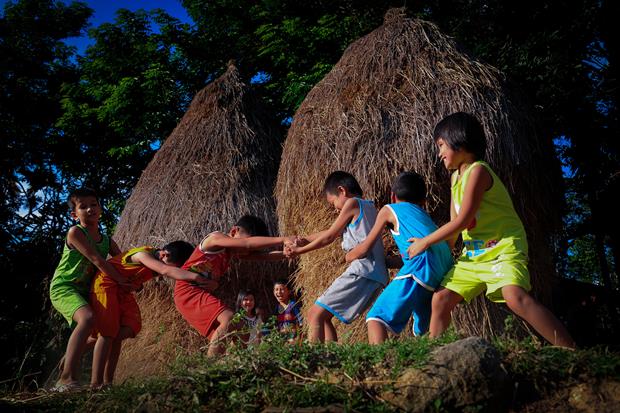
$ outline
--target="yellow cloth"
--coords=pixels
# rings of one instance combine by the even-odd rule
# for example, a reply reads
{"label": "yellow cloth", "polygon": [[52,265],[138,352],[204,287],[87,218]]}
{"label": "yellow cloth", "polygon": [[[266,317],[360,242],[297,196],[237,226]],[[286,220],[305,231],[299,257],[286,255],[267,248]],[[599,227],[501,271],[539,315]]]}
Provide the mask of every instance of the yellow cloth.
{"label": "yellow cloth", "polygon": [[479,161],[471,164],[459,178],[457,170],[453,176],[453,184],[451,189],[455,210],[459,213],[468,179],[474,167],[480,165],[487,169],[493,180],[491,188],[484,193],[480,206],[473,220],[462,233],[464,244],[463,252],[453,269],[447,273],[442,283],[443,286],[461,295],[468,302],[486,289],[487,298],[496,302],[505,302],[501,293],[501,288],[507,285],[517,285],[527,290],[531,289],[529,274],[527,267],[528,257],[528,248],[526,235],[523,225],[516,212],[506,188],[487,163]]}

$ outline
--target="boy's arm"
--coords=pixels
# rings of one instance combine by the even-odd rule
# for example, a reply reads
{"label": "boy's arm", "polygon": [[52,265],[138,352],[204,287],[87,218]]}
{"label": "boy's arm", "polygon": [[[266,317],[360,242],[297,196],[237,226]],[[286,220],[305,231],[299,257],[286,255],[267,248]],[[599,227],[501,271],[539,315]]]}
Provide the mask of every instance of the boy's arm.
{"label": "boy's arm", "polygon": [[214,233],[203,241],[201,244],[202,249],[207,251],[225,248],[231,248],[248,251],[258,250],[270,247],[278,246],[288,241],[293,242],[296,237],[263,237],[259,236],[244,238],[232,238],[220,233]]}
{"label": "boy's arm", "polygon": [[168,265],[154,257],[150,254],[146,252],[139,252],[131,256],[132,262],[139,263],[159,274],[176,280],[189,281],[206,285],[211,284],[209,279],[200,275],[200,274],[189,271],[170,265]]}
{"label": "boy's arm", "polygon": [[309,244],[299,247],[289,247],[292,255],[296,255],[306,253],[326,246],[330,244],[341,235],[347,224],[349,224],[356,213],[360,213],[357,200],[352,198],[346,201],[336,220],[334,222],[329,229],[313,234],[305,239],[313,239]]}
{"label": "boy's arm", "polygon": [[104,259],[89,241],[84,233],[76,227],[72,227],[69,231],[67,237],[69,244],[77,250],[101,271],[110,277],[120,285],[126,287],[131,286],[126,281],[114,267],[114,266]]}
{"label": "boy's arm", "polygon": [[421,253],[431,246],[441,241],[455,239],[463,230],[469,226],[480,206],[484,193],[490,188],[493,183],[493,179],[484,166],[480,165],[474,167],[470,174],[465,190],[461,207],[459,213],[450,221],[432,233],[423,238],[412,238],[408,241],[412,242],[407,251],[411,258]]}
{"label": "boy's arm", "polygon": [[278,261],[287,258],[283,251],[272,251],[264,253],[251,253],[248,255],[239,256],[239,258],[243,260],[258,261]]}
{"label": "boy's arm", "polygon": [[304,244],[307,244],[311,242],[320,237],[324,236],[329,230],[322,230],[324,231],[317,232],[300,238]]}
{"label": "boy's arm", "polygon": [[[453,199],[451,194],[450,209],[450,219],[451,221],[455,219],[457,215],[454,205]],[[458,233],[447,240],[451,252],[454,248],[459,235],[459,233]]]}
{"label": "boy's arm", "polygon": [[109,255],[113,257],[114,256],[121,254],[122,251],[120,249],[115,241],[111,238],[110,239],[110,246]]}
{"label": "boy's arm", "polygon": [[377,239],[380,237],[385,227],[394,221],[393,215],[389,207],[385,206],[381,208],[378,214],[374,225],[365,240],[346,254],[345,259],[347,263],[349,263],[357,259],[364,257],[372,247]]}

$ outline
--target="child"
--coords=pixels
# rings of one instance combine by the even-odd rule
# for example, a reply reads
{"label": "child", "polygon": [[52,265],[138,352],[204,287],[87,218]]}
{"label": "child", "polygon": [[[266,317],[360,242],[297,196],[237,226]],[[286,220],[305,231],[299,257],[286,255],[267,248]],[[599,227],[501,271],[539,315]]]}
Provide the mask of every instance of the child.
{"label": "child", "polygon": [[[337,341],[337,333],[331,321],[334,316],[347,325],[364,312],[380,289],[384,287],[388,280],[382,241],[379,237],[374,241],[366,257],[351,262],[349,266],[316,301],[309,311],[309,342]],[[305,253],[325,246],[333,242],[338,236],[342,235],[342,247],[346,252],[352,249],[366,238],[375,222],[377,211],[371,201],[360,199],[363,195],[360,186],[355,178],[347,172],[337,171],[329,175],[325,182],[323,191],[327,201],[339,211],[339,215],[329,229],[304,238],[310,243],[302,247],[290,246],[285,249],[289,256]]]}
{"label": "child", "polygon": [[288,335],[288,342],[292,344],[297,340],[301,341],[301,335],[300,331],[303,324],[303,319],[301,313],[301,308],[300,303],[291,298],[291,292],[286,280],[275,280],[273,291],[278,304],[275,311],[276,321],[276,327],[279,332]]}
{"label": "child", "polygon": [[[135,337],[141,329],[141,313],[134,296],[131,292],[118,288],[118,283],[100,271],[95,277],[91,290],[90,300],[95,316],[95,327],[92,335],[98,338],[94,349],[91,388],[95,389],[112,384],[113,379],[121,348],[122,340]],[[112,265],[121,273],[125,281],[131,285],[134,290],[141,288],[143,283],[158,275],[162,275],[174,279],[194,282],[200,284],[211,285],[212,281],[198,274],[178,268],[188,259],[193,250],[193,245],[183,241],[176,241],[166,245],[160,250],[148,246],[136,248],[115,256],[108,261]]]}
{"label": "child", "polygon": [[67,344],[61,375],[53,390],[58,391],[68,391],[78,388],[79,363],[93,325],[93,313],[88,302],[88,294],[92,278],[97,268],[122,284],[123,288],[128,288],[122,278],[110,263],[105,260],[108,254],[119,254],[119,248],[113,240],[100,232],[98,222],[101,215],[101,208],[97,195],[93,189],[83,188],[71,192],[68,199],[72,219],[79,223],[70,228],[67,234],[61,259],[50,284],[50,297],[52,305],[67,321],[73,330]]}
{"label": "child", "polygon": [[398,335],[405,327],[410,317],[414,317],[413,331],[416,336],[422,335],[428,331],[430,319],[432,293],[439,285],[445,274],[452,266],[453,262],[450,250],[446,242],[440,242],[418,256],[411,258],[407,256],[408,239],[412,237],[423,237],[436,230],[436,226],[424,208],[426,196],[426,189],[423,177],[413,172],[406,172],[400,174],[393,182],[391,197],[392,203],[384,206],[379,212],[376,222],[365,241],[349,252],[346,256],[347,263],[364,256],[376,240],[380,238],[384,227],[389,227],[403,260],[403,265],[398,273],[377,299],[367,314],[368,337],[370,344],[381,344],[387,337],[387,330]]}
{"label": "child", "polygon": [[249,344],[258,343],[260,340],[260,330],[264,320],[264,314],[262,310],[256,306],[255,294],[250,290],[243,290],[238,293],[236,304],[236,311],[241,317],[241,325],[236,329],[242,332],[242,339],[245,344]]}
{"label": "child", "polygon": [[181,268],[200,273],[216,282],[214,288],[205,289],[185,281],[177,281],[174,290],[174,300],[177,308],[187,322],[202,335],[208,337],[210,341],[207,355],[216,355],[224,352],[224,348],[221,342],[228,330],[233,313],[213,292],[217,287],[219,280],[228,270],[232,258],[238,258],[260,260],[275,260],[285,258],[281,251],[275,251],[268,253],[256,253],[255,251],[281,245],[285,242],[293,242],[294,238],[276,237],[267,237],[267,228],[265,223],[259,218],[247,215],[241,218],[230,230],[228,234],[213,232],[206,236],[195,249],[190,257]]}
{"label": "child", "polygon": [[527,322],[547,340],[555,345],[573,348],[574,342],[564,327],[554,315],[527,292],[531,289],[527,263],[528,248],[525,230],[514,208],[507,190],[488,164],[482,161],[486,147],[486,140],[482,126],[476,118],[470,114],[459,112],[446,117],[435,127],[434,138],[439,150],[439,156],[448,170],[453,171],[451,189],[451,221],[428,236],[412,239],[413,243],[408,250],[409,256],[414,257],[436,243],[447,240],[452,246],[461,232],[464,244],[463,252],[452,270],[448,272],[442,283],[443,288],[435,294],[432,300],[431,337],[437,337],[447,329],[451,320],[451,312],[461,300],[468,302],[484,291],[490,300],[496,302],[505,302],[512,311]]}

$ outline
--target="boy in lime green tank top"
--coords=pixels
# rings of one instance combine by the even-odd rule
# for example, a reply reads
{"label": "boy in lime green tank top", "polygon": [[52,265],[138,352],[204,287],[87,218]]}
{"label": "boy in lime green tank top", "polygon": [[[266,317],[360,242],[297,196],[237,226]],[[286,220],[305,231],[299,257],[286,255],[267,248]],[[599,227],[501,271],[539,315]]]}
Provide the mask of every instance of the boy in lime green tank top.
{"label": "boy in lime green tank top", "polygon": [[100,232],[98,222],[101,215],[101,208],[95,191],[87,188],[73,190],[69,196],[68,203],[71,210],[71,216],[78,224],[70,228],[67,234],[62,256],[50,284],[50,300],[55,309],[59,311],[73,329],[67,345],[62,373],[54,389],[58,391],[66,391],[78,387],[78,370],[79,362],[94,324],[93,313],[88,301],[91,282],[97,268],[126,286],[124,279],[105,259],[109,254],[114,255],[120,253],[118,245],[106,235]]}
{"label": "boy in lime green tank top", "polygon": [[430,335],[435,338],[446,330],[451,320],[451,311],[464,299],[467,303],[484,291],[490,300],[496,302],[505,302],[512,311],[527,322],[539,333],[552,344],[572,348],[575,344],[568,332],[560,322],[551,312],[528,293],[531,288],[528,267],[528,248],[525,230],[514,208],[507,190],[488,164],[482,161],[486,148],[486,140],[482,125],[473,115],[461,112],[446,116],[435,128],[434,137],[439,149],[439,156],[448,170],[453,171],[451,182],[451,221],[424,238],[412,238],[408,253],[412,257],[426,250],[429,246],[445,240],[453,247],[460,233],[465,247],[453,269],[447,273],[442,283],[443,288],[433,295]]}

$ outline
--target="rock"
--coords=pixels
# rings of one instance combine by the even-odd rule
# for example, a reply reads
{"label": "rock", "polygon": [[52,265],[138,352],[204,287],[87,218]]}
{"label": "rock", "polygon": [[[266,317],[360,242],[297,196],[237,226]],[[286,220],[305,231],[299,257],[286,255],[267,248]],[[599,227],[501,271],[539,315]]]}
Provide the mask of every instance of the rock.
{"label": "rock", "polygon": [[570,406],[579,411],[590,413],[603,412],[620,412],[620,382],[607,380],[600,383],[582,383],[572,388],[568,400]]}
{"label": "rock", "polygon": [[505,410],[508,399],[509,379],[501,364],[500,354],[491,344],[479,337],[470,337],[442,347],[432,353],[428,364],[421,369],[409,368],[397,380],[393,389],[383,392],[382,398],[397,407],[406,411],[419,412],[441,410],[465,410],[469,408],[476,411],[492,411]]}

